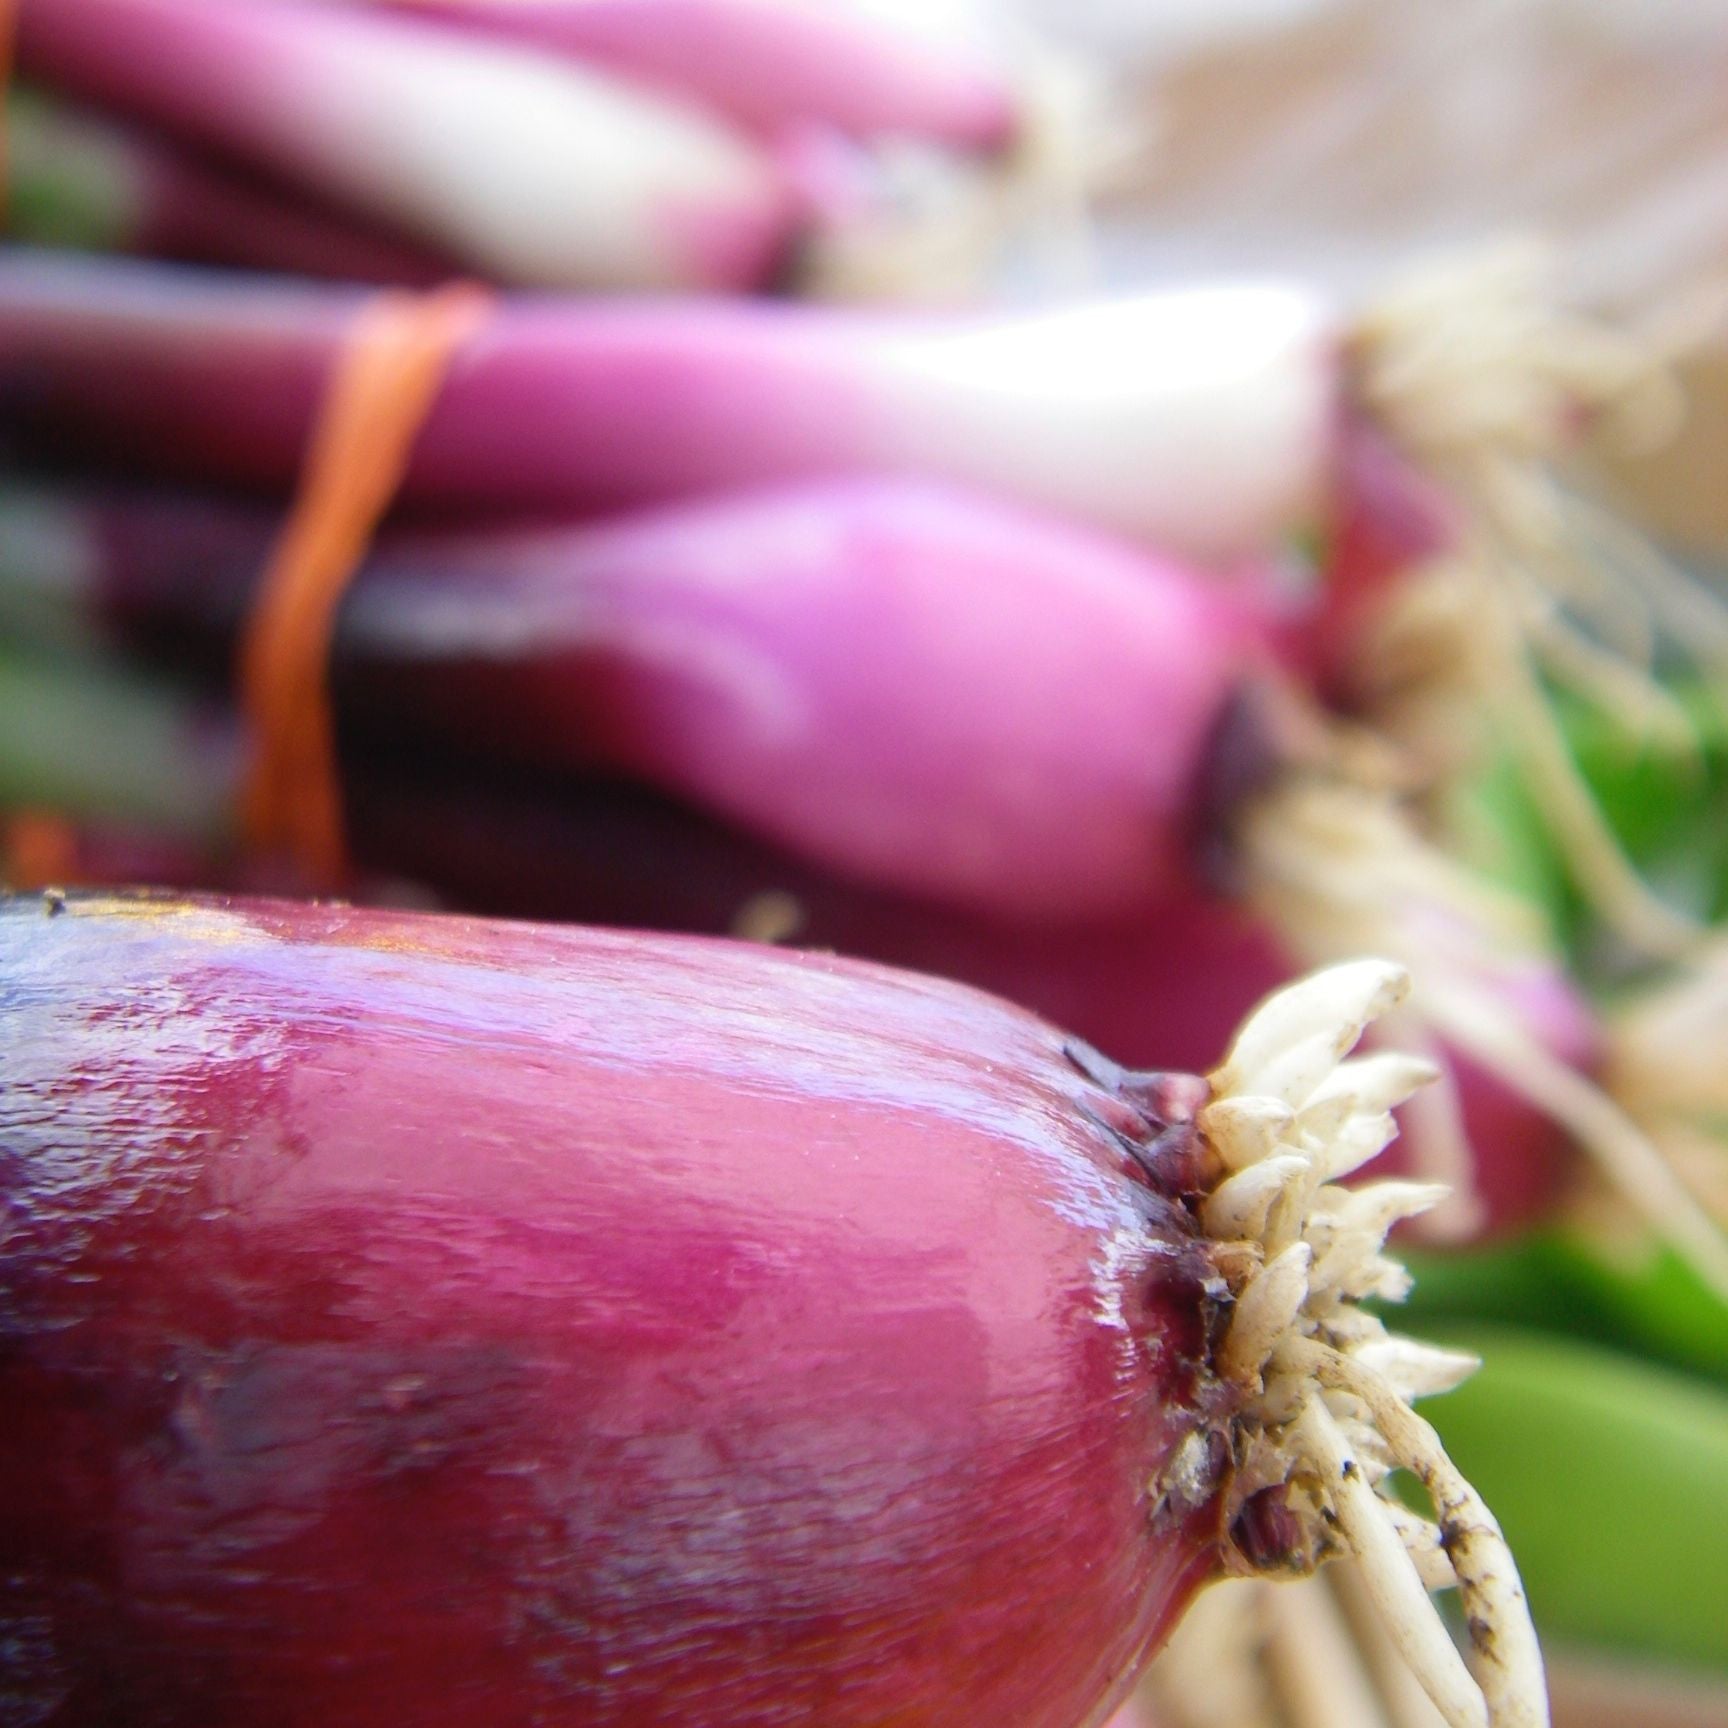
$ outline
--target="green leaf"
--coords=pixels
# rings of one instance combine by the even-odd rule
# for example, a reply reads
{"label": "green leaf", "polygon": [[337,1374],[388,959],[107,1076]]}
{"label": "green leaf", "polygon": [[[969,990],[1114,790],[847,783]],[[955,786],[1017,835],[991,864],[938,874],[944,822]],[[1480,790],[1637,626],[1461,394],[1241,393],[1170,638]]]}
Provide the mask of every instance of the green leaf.
{"label": "green leaf", "polygon": [[1431,1334],[1460,1321],[1502,1321],[1597,1342],[1728,1385],[1728,1305],[1672,1249],[1624,1250],[1573,1230],[1558,1229],[1535,1233],[1510,1244],[1445,1253],[1402,1253],[1416,1280],[1409,1302],[1385,1316],[1398,1329]]}
{"label": "green leaf", "polygon": [[1459,1390],[1422,1406],[1452,1456],[1500,1520],[1520,1568],[1539,1630],[1544,1636],[1630,1653],[1728,1668],[1728,1392],[1595,1347],[1530,1332],[1474,1325],[1444,1331],[1445,1343],[1480,1354],[1485,1366]]}

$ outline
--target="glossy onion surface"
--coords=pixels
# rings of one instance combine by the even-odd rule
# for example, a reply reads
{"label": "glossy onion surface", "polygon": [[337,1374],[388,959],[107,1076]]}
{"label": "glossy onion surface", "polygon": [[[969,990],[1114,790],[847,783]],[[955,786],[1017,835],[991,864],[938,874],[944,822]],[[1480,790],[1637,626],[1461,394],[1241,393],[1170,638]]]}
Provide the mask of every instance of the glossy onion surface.
{"label": "glossy onion surface", "polygon": [[974,991],[872,966],[724,943],[277,904],[52,898],[0,902],[0,1184],[8,1224],[0,1261],[0,1713],[11,1724],[145,1728],[865,1723],[1064,1728],[1099,1717],[1213,1563],[1214,1510],[1161,1510],[1156,1482],[1178,1444],[1222,1414],[1204,1363],[1218,1322],[1207,1250],[1137,1157],[1151,1084],[1070,1049],[1048,1024]]}

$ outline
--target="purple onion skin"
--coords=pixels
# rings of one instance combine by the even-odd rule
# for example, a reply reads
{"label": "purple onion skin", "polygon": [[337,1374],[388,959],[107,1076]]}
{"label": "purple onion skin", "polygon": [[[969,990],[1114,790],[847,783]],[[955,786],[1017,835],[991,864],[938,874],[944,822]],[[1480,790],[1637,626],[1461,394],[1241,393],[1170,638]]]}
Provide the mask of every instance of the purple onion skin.
{"label": "purple onion skin", "polygon": [[0,904],[0,994],[8,1026],[0,1169],[11,1227],[0,1262],[0,1622],[7,1628],[7,1719],[48,1728],[374,1728],[528,1728],[528,1724],[972,1724],[1056,1728],[1100,1720],[1216,1561],[1216,1507],[1161,1513],[1151,1484],[1183,1439],[1222,1415],[1204,1368],[1215,1327],[1209,1254],[1134,1151],[1153,1129],[1135,1106],[1195,1083],[1087,1079],[1050,1025],[972,990],[870,966],[749,946],[262,902],[50,900]]}
{"label": "purple onion skin", "polygon": [[[335,665],[345,710],[507,760],[629,776],[689,799],[847,878],[1031,923],[1119,916],[1183,885],[1221,723],[1246,686],[1272,675],[1284,604],[1267,570],[1229,581],[1033,513],[915,481],[846,480],[688,503],[585,526],[398,533],[382,539],[356,581],[338,629]],[[160,642],[184,642],[188,624],[213,629],[224,665],[275,525],[205,503],[119,494],[89,502],[83,514],[105,585],[92,603],[107,621]]]}
{"label": "purple onion skin", "polygon": [[392,286],[429,287],[450,279],[458,267],[424,247],[360,224],[341,214],[255,178],[225,171],[136,130],[127,137],[146,194],[127,250],[148,257]]}
{"label": "purple onion skin", "polygon": [[[878,311],[739,300],[508,295],[458,355],[418,435],[398,496],[412,508],[585,512],[846,473],[908,473],[964,484],[1212,562],[1253,554],[1314,523],[1336,454],[1341,374],[1335,308],[1298,286],[1253,283],[1032,310]],[[74,261],[16,251],[0,257],[0,409],[26,455],[109,461],[153,474],[282,490],[294,480],[335,360],[366,298],[361,290],[110,259]]]}
{"label": "purple onion skin", "polygon": [[[1132,916],[1041,930],[846,883],[671,803],[603,785],[558,790],[531,782],[453,780],[446,763],[432,776],[357,750],[349,774],[355,845],[368,865],[426,883],[451,904],[492,912],[724,934],[763,895],[790,896],[796,919],[787,941],[957,978],[1023,1004],[1132,1064],[1204,1068],[1254,1003],[1301,972],[1275,935],[1249,908],[1196,886],[1146,905]],[[1524,1229],[1554,1211],[1577,1164],[1565,1132],[1466,1055],[1447,1047],[1470,1145],[1483,1235]],[[1587,1006],[1560,971],[1533,967],[1502,980],[1514,1006],[1539,1039],[1560,1058],[1587,1072],[1599,1056],[1599,1036]],[[1418,1118],[1371,1168],[1376,1177],[1409,1170],[1422,1140]]]}
{"label": "purple onion skin", "polygon": [[[410,502],[546,510],[594,509],[871,464],[874,335],[890,335],[897,320],[749,302],[580,300],[514,294],[464,352],[418,438],[403,490]],[[0,260],[0,412],[33,447],[104,456],[145,472],[279,489],[292,483],[341,343],[368,294],[365,290],[104,260],[99,270],[63,255],[18,250]]]}
{"label": "purple onion skin", "polygon": [[[128,207],[117,212],[95,248],[166,260],[225,265],[376,284],[426,287],[451,278],[457,265],[410,242],[360,224],[341,213],[109,115],[95,115],[31,91],[27,111],[11,116],[13,126],[43,128],[38,151],[84,140],[121,165]],[[21,221],[13,225],[25,239]]]}
{"label": "purple onion skin", "polygon": [[[201,149],[253,165],[354,212],[418,234],[432,251],[451,250],[465,267],[500,279],[568,289],[747,292],[770,283],[794,238],[791,201],[769,156],[715,116],[701,121],[698,139],[685,136],[696,117],[656,98],[651,119],[632,115],[622,82],[562,75],[562,89],[547,93],[545,81],[561,79],[557,63],[465,47],[414,20],[264,0],[255,5],[209,6],[194,0],[18,0],[15,57],[25,75],[57,91],[169,131]],[[501,147],[471,172],[430,134],[441,117],[476,124],[465,140],[468,153]],[[510,124],[525,101],[547,148],[536,153]],[[612,85],[610,105],[584,127],[579,118],[593,84]],[[518,207],[535,194],[559,204],[534,223]],[[561,170],[593,155],[589,177],[572,181]],[[605,142],[613,145],[601,183],[598,163]]]}

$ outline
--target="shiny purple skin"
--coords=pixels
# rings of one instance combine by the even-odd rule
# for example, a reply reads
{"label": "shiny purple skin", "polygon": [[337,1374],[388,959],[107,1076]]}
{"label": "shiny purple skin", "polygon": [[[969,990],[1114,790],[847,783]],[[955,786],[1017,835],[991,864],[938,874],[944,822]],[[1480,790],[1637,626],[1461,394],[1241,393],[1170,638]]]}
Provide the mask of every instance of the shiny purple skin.
{"label": "shiny purple skin", "polygon": [[1216,1284],[1142,1107],[1193,1095],[1193,1085],[1121,1074],[1028,1014],[958,986],[833,959],[701,941],[256,902],[45,899],[0,903],[0,1182],[9,1220],[0,1267],[0,1632],[5,1720],[38,1728],[520,1728],[551,1723],[1068,1728],[1100,1720],[1215,1561],[1216,1509],[1161,1510],[1153,1482],[1183,1439],[1226,1414],[1203,1366],[1220,1320]]}
{"label": "shiny purple skin", "polygon": [[[944,975],[1007,996],[1131,1063],[1198,1069],[1212,1062],[1253,1004],[1302,970],[1252,909],[1192,886],[1150,903],[1131,916],[1046,929],[956,912],[912,897],[865,892],[670,804],[613,788],[467,782],[369,763],[356,751],[348,773],[353,842],[367,865],[427,883],[453,905],[495,913],[710,932],[731,930],[768,896],[781,897],[793,920],[783,940]],[[1441,1044],[1456,1082],[1484,1236],[1513,1232],[1553,1214],[1578,1166],[1567,1131],[1468,1057]],[[1508,965],[1495,982],[1505,1002],[1545,1047],[1570,1066],[1589,1073],[1600,1058],[1600,1033],[1589,1006],[1558,964]],[[1423,1170],[1421,1115],[1411,1112],[1398,1139],[1369,1169],[1373,1177]]]}
{"label": "shiny purple skin", "polygon": [[[847,878],[1035,924],[1124,914],[1185,883],[1215,739],[1230,704],[1251,681],[1273,675],[1269,639],[1284,604],[1268,569],[1231,582],[1059,520],[921,481],[854,479],[772,489],[633,513],[601,524],[387,534],[362,568],[342,612],[333,662],[342,710],[503,759],[627,775],[695,802]],[[192,623],[216,626],[224,667],[276,525],[206,504],[123,494],[98,495],[82,509],[106,618],[179,646]]]}

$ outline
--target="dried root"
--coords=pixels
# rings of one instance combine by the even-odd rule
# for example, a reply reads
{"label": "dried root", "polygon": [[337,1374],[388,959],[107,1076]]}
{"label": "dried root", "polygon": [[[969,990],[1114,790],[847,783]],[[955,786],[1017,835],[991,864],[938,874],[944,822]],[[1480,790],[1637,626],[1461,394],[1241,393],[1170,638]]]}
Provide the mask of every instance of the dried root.
{"label": "dried root", "polygon": [[1612,425],[1621,444],[1651,448],[1674,437],[1686,408],[1672,365],[1673,345],[1558,311],[1545,291],[1546,264],[1535,247],[1511,247],[1453,268],[1431,268],[1414,276],[1360,322],[1352,348],[1356,400],[1464,508],[1458,551],[1390,611],[1370,660],[1412,672],[1404,681],[1371,675],[1382,721],[1424,754],[1446,758],[1472,718],[1486,721],[1511,750],[1534,802],[1562,847],[1579,886],[1622,939],[1651,956],[1685,955],[1699,941],[1699,927],[1653,894],[1626,858],[1573,761],[1551,707],[1546,683],[1569,689],[1615,718],[1631,737],[1655,739],[1683,752],[1697,749],[1690,723],[1651,670],[1658,641],[1678,642],[1722,664],[1728,645],[1728,613],[1629,528],[1573,492],[1557,474],[1582,425]]}
{"label": "dried root", "polygon": [[1312,1577],[1276,1584],[1257,1578],[1232,1579],[1213,1587],[1194,1605],[1145,1677],[1141,1690],[1160,1728],[1444,1728],[1445,1720],[1403,1662],[1371,1601],[1358,1564],[1346,1555]]}
{"label": "dried root", "polygon": [[1719,938],[1686,966],[1616,1007],[1607,1018],[1607,1051],[1603,1067],[1603,1085],[1621,1109],[1649,1138],[1700,1205],[1721,1228],[1728,1229],[1728,1015],[1728,943]]}
{"label": "dried root", "polygon": [[[1209,1234],[1230,1248],[1235,1304],[1217,1364],[1244,1396],[1233,1430],[1234,1509],[1278,1489],[1303,1532],[1308,1566],[1334,1551],[1352,1553],[1394,1645],[1452,1728],[1535,1728],[1547,1720],[1542,1664],[1514,1564],[1493,1518],[1447,1459],[1433,1430],[1410,1410],[1409,1399],[1453,1386],[1475,1366],[1471,1359],[1391,1336],[1361,1302],[1404,1293],[1406,1275],[1382,1250],[1391,1225],[1434,1204],[1441,1192],[1426,1183],[1390,1182],[1353,1189],[1338,1184],[1379,1152],[1397,1132],[1391,1110],[1434,1075],[1429,1064],[1391,1053],[1349,1057],[1367,1023],[1395,1007],[1408,991],[1408,975],[1390,961],[1358,961],[1322,971],[1268,999],[1249,1019],[1210,1082],[1211,1096],[1196,1120],[1225,1172],[1199,1209]],[[1467,1667],[1428,1597],[1430,1587],[1455,1579],[1462,1595],[1475,1663]],[[1437,1519],[1430,1525],[1393,1498],[1388,1477],[1398,1467],[1417,1475],[1432,1497]],[[1266,1570],[1266,1560],[1242,1553],[1241,1570]]]}
{"label": "dried root", "polygon": [[[1417,833],[1393,796],[1320,773],[1292,779],[1242,812],[1236,831],[1251,898],[1294,954],[1309,964],[1364,950],[1389,954],[1423,978],[1421,1001],[1405,1012],[1560,1125],[1610,1182],[1623,1203],[1684,1255],[1711,1286],[1728,1297],[1728,1233],[1679,1170],[1670,1139],[1656,1140],[1612,1095],[1555,1056],[1514,1012],[1509,984],[1518,968],[1542,965],[1541,933],[1527,907],[1465,874]],[[1448,1166],[1457,1160],[1444,1141],[1439,1148]]]}

